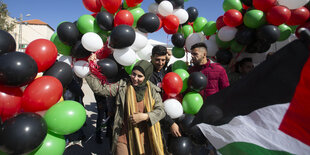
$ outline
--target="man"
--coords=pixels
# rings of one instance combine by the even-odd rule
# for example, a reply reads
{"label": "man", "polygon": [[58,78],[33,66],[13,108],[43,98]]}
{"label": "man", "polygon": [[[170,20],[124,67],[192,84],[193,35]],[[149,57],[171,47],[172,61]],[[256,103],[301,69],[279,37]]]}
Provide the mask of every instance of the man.
{"label": "man", "polygon": [[168,66],[170,60],[172,56],[172,50],[171,49],[167,49],[166,61],[165,66],[164,65],[165,71],[166,73],[171,72],[172,72],[172,65],[171,64]]}
{"label": "man", "polygon": [[222,89],[223,89],[229,86],[229,81],[225,70],[220,64],[212,62],[211,60],[207,58],[207,46],[203,43],[196,43],[198,44],[194,44],[191,48],[191,55],[194,66],[189,69],[189,73],[196,72],[202,72],[207,78],[208,79],[207,86],[205,89],[200,91],[200,93],[204,99],[209,96],[216,93]]}

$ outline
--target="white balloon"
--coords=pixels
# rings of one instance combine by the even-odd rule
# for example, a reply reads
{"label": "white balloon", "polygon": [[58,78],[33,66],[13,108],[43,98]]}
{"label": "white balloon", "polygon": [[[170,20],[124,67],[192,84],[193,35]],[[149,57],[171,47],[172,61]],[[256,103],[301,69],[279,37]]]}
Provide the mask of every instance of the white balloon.
{"label": "white balloon", "polygon": [[183,24],[188,20],[189,16],[187,11],[183,9],[176,9],[173,11],[173,15],[177,16],[179,20],[180,24]]}
{"label": "white balloon", "polygon": [[164,101],[164,108],[167,114],[173,119],[177,118],[181,116],[182,116],[183,112],[183,108],[181,103],[178,100],[174,99],[168,99]]}
{"label": "white balloon", "polygon": [[151,59],[152,52],[153,46],[151,44],[147,44],[144,48],[136,52],[136,53],[139,57],[139,58],[143,60],[147,60],[147,61]]}
{"label": "white balloon", "polygon": [[237,28],[228,26],[225,26],[223,27],[219,30],[218,35],[219,39],[223,41],[230,41],[234,39],[237,32]]}
{"label": "white balloon", "polygon": [[142,49],[147,45],[148,41],[147,34],[139,31],[140,30],[137,30],[135,31],[136,35],[135,40],[132,46],[131,47],[133,50],[138,51]]}
{"label": "white balloon", "polygon": [[308,0],[278,0],[278,4],[281,5],[285,6],[292,10],[295,9],[297,9],[305,5],[310,1]]}
{"label": "white balloon", "polygon": [[85,78],[86,76],[90,74],[89,66],[88,62],[83,60],[78,60],[80,61],[76,61],[73,66],[73,70],[77,76],[81,78]]}
{"label": "white balloon", "polygon": [[95,52],[103,47],[103,42],[100,36],[97,34],[93,32],[88,32],[84,34],[81,39],[82,46],[87,50],[93,52]]}
{"label": "white balloon", "polygon": [[134,64],[137,58],[136,54],[131,48],[127,47],[128,48],[118,49],[114,49],[113,56],[116,61],[120,64],[124,66],[129,66],[133,64],[133,62]]}
{"label": "white balloon", "polygon": [[205,43],[207,47],[207,56],[215,56],[217,52],[219,49],[217,44],[216,41],[212,40],[205,40],[204,44]]}
{"label": "white balloon", "polygon": [[156,14],[158,13],[158,4],[157,3],[153,3],[149,5],[148,10],[150,12]]}
{"label": "white balloon", "polygon": [[158,6],[158,10],[159,14],[163,16],[167,16],[173,13],[173,4],[172,6],[171,2],[167,1],[162,1]]}
{"label": "white balloon", "polygon": [[216,41],[216,34],[214,34],[210,36],[209,40]]}
{"label": "white balloon", "polygon": [[59,61],[65,62],[66,63],[70,65],[71,67],[72,63],[72,56],[69,56],[61,55],[56,59]]}
{"label": "white balloon", "polygon": [[189,50],[192,48],[190,47],[197,43],[203,42],[205,39],[204,35],[201,33],[193,33],[189,35],[186,39],[185,46],[187,50]]}

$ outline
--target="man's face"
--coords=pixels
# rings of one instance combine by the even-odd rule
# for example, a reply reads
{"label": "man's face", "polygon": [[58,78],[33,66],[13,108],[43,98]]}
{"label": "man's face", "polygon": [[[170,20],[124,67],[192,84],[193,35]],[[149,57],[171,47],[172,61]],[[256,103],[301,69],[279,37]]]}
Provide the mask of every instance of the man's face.
{"label": "man's face", "polygon": [[172,54],[172,51],[171,50],[167,50],[167,54],[166,59],[167,57],[167,62],[169,62],[171,58]]}
{"label": "man's face", "polygon": [[244,63],[241,67],[240,65],[240,72],[243,74],[247,74],[251,71],[253,70],[254,66],[252,62],[248,62]]}
{"label": "man's face", "polygon": [[192,61],[195,65],[199,65],[202,60],[203,60],[206,55],[206,51],[205,53],[202,48],[194,48],[191,52]]}
{"label": "man's face", "polygon": [[160,70],[163,68],[166,62],[166,55],[160,56],[159,57],[156,53],[154,56],[151,56],[151,61],[153,65],[156,69],[157,70],[159,71]]}

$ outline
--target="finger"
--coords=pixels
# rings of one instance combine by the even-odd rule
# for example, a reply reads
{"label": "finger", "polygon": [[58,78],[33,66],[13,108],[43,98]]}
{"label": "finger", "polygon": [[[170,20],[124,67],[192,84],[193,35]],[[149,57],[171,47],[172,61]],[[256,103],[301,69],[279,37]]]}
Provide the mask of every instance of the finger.
{"label": "finger", "polygon": [[180,132],[178,130],[177,132],[177,137],[181,137],[182,136]]}

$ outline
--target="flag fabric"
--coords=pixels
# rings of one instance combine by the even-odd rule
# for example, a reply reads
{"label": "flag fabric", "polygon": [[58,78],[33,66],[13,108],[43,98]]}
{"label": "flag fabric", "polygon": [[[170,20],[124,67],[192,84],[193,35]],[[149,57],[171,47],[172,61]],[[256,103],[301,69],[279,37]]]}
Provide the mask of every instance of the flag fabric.
{"label": "flag fabric", "polygon": [[204,105],[196,116],[193,125],[197,124],[204,135],[219,152],[223,154],[310,154],[310,66],[309,51],[306,44],[300,40],[295,40],[284,47],[277,52],[269,59],[265,61],[254,69],[248,76],[238,81],[233,85],[207,98]]}

